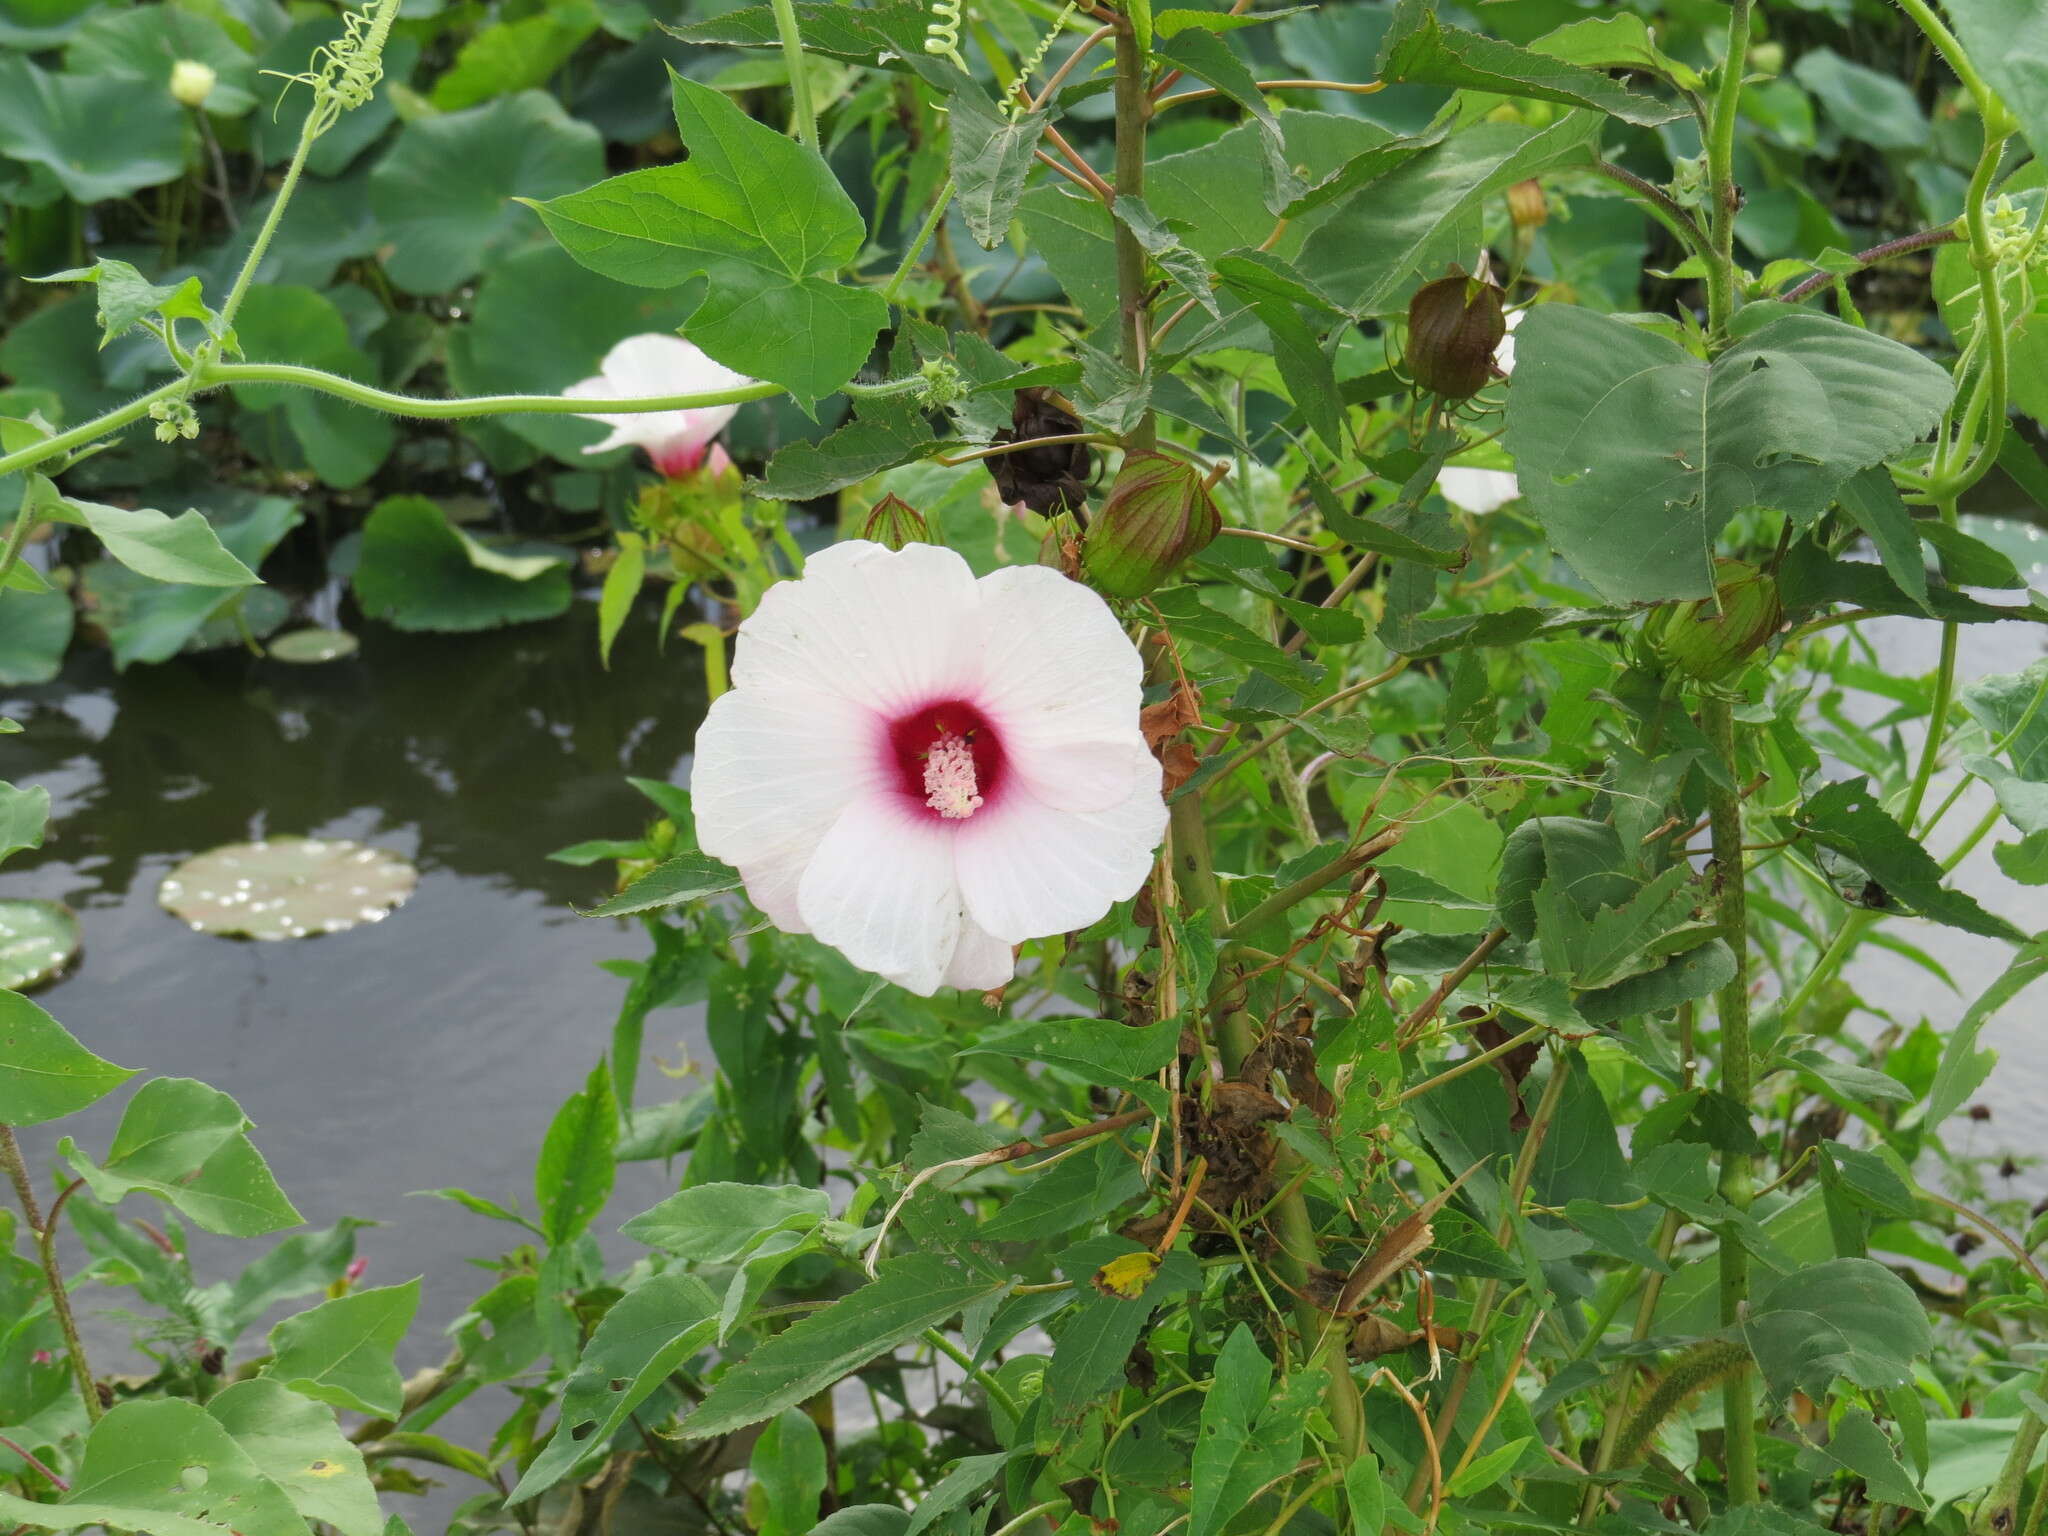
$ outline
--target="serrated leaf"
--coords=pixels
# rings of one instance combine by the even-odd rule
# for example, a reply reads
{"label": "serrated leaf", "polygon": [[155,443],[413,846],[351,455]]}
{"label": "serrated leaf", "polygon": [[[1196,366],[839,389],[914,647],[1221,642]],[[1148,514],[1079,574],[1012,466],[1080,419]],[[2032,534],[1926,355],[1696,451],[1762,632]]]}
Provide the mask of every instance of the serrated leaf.
{"label": "serrated leaf", "polygon": [[1944,874],[1939,863],[1884,810],[1863,778],[1832,783],[1809,797],[1790,818],[1799,831],[1821,846],[1855,861],[1890,897],[1923,916],[1972,933],[2019,943],[2028,936],[2010,922],[1985,911],[1974,899],[1943,884]]}
{"label": "serrated leaf", "polygon": [[582,1091],[571,1095],[560,1107],[546,1134],[535,1166],[534,1191],[544,1236],[551,1247],[561,1247],[581,1234],[609,1199],[615,1176],[619,1115],[608,1066],[601,1060],[591,1073]]}
{"label": "serrated leaf", "polygon": [[951,165],[958,204],[970,233],[983,248],[992,250],[1005,239],[1049,115],[1046,111],[1025,112],[1014,120],[989,100],[978,85],[966,84],[948,99]]}
{"label": "serrated leaf", "polygon": [[1867,1389],[1897,1387],[1911,1380],[1912,1361],[1930,1350],[1933,1339],[1924,1309],[1907,1283],[1882,1264],[1863,1258],[1837,1258],[1775,1278],[1756,1293],[1743,1322],[1743,1334],[1771,1391],[1782,1400],[1795,1390],[1822,1401],[1838,1376]]}
{"label": "serrated leaf", "polygon": [[1598,72],[1543,53],[1437,22],[1434,0],[1402,0],[1382,43],[1377,78],[1388,83],[1424,84],[1471,90],[1590,108],[1638,126],[1655,126],[1685,115],[1685,106],[1662,104],[1639,94]]}
{"label": "serrated leaf", "polygon": [[705,854],[691,852],[673,856],[628,886],[626,890],[582,914],[588,917],[611,917],[669,908],[739,889],[743,881],[736,871]]}
{"label": "serrated leaf", "polygon": [[807,412],[861,368],[888,314],[879,292],[842,286],[833,278],[858,255],[866,233],[860,215],[816,152],[751,119],[724,94],[677,76],[672,86],[678,128],[691,157],[683,163],[627,173],[576,193],[532,204],[556,238],[578,261],[608,278],[668,290],[701,273],[709,290],[687,325],[689,337],[719,362],[752,377],[782,384]]}
{"label": "serrated leaf", "polygon": [[689,1186],[623,1224],[622,1235],[690,1262],[714,1264],[732,1263],[764,1236],[779,1229],[817,1226],[831,1211],[825,1192],[794,1185],[760,1185],[721,1182]]}

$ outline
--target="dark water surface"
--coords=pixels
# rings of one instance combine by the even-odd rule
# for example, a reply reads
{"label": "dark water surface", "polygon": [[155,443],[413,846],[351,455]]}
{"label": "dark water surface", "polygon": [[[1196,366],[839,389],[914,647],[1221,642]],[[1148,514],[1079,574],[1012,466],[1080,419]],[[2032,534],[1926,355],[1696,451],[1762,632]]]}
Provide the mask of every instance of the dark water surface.
{"label": "dark water surface", "polygon": [[[563,620],[470,636],[403,635],[370,625],[358,657],[310,668],[219,652],[116,675],[101,653],[75,655],[58,684],[0,691],[0,711],[27,729],[0,739],[0,779],[47,786],[54,802],[47,844],[0,870],[0,894],[61,898],[79,911],[86,947],[73,975],[36,998],[94,1051],[148,1074],[194,1076],[235,1096],[285,1191],[315,1227],[352,1215],[383,1223],[358,1235],[369,1285],[426,1277],[419,1324],[400,1362],[410,1371],[445,1352],[436,1335],[492,1278],[463,1261],[515,1247],[522,1232],[409,1191],[456,1184],[531,1213],[532,1161],[552,1113],[603,1053],[624,984],[597,963],[647,952],[637,927],[573,914],[607,893],[610,865],[580,869],[547,860],[549,851],[589,838],[634,836],[654,812],[623,775],[680,779],[704,701],[697,653],[679,641],[658,657],[649,624],[628,626],[607,673],[597,662],[594,606],[582,603]],[[335,935],[273,943],[236,942],[194,932],[156,905],[158,882],[185,855],[258,835],[300,833],[359,839],[416,860],[421,882],[410,901],[382,922]],[[103,1154],[127,1092],[27,1140],[40,1180],[62,1133]],[[626,1167],[606,1230],[673,1187],[659,1166]],[[228,1277],[269,1245],[203,1238],[196,1246],[199,1283]],[[649,1021],[649,1055],[676,1059],[694,1016],[670,1011]],[[87,1289],[88,1312],[122,1304],[126,1295]],[[137,1195],[122,1210],[160,1221],[163,1207]],[[102,1319],[92,1333],[118,1345],[119,1326]]]}

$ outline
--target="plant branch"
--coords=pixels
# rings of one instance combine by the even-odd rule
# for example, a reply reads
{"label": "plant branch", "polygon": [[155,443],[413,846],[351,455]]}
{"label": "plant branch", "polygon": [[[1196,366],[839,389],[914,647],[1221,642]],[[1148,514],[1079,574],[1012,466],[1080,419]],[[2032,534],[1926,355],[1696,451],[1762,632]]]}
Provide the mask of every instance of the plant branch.
{"label": "plant branch", "polygon": [[[1952,226],[1944,225],[1885,242],[1856,253],[1854,259],[1861,269],[1892,258],[1954,241],[1960,238]],[[1782,296],[1781,303],[1796,304],[1834,283],[1840,274],[1821,271],[1805,279]]]}
{"label": "plant branch", "polygon": [[1698,254],[1707,257],[1713,246],[1707,231],[1702,229],[1691,212],[1656,185],[1615,163],[1602,160],[1592,166],[1597,172],[1634,193],[1676,234]]}
{"label": "plant branch", "polygon": [[771,0],[771,7],[789,79],[796,136],[800,143],[815,150],[819,145],[816,116],[799,27],[792,0]]}
{"label": "plant branch", "polygon": [[12,1127],[0,1124],[0,1164],[4,1166],[35,1240],[53,1311],[63,1335],[73,1375],[90,1422],[97,1422],[104,1412],[76,1324],[67,1289],[55,1249],[56,1213],[77,1183],[64,1190],[45,1218],[36,1201],[33,1184]]}

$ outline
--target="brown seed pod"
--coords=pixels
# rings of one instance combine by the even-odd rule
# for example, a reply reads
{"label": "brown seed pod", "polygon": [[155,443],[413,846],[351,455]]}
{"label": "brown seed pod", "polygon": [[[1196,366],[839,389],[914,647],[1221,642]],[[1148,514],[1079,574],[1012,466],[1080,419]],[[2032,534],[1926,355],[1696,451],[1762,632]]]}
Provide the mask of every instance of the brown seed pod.
{"label": "brown seed pod", "polygon": [[1419,386],[1449,399],[1465,399],[1477,393],[1494,375],[1494,353],[1507,332],[1500,288],[1453,267],[1449,275],[1423,285],[1409,301],[1409,365]]}
{"label": "brown seed pod", "polygon": [[[1063,509],[1080,512],[1086,504],[1086,481],[1094,465],[1090,445],[1077,442],[1035,447],[992,457],[986,461],[998,491],[1006,503],[1019,503],[1042,515]],[[1076,434],[1086,430],[1082,422],[1053,401],[1049,391],[1028,387],[1016,391],[1012,427],[994,438],[997,444],[1023,442],[1038,438]]]}

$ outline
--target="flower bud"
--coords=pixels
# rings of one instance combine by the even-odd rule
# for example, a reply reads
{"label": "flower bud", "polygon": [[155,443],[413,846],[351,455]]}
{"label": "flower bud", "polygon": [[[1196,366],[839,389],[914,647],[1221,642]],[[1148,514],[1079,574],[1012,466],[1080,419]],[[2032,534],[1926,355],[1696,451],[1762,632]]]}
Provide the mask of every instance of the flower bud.
{"label": "flower bud", "polygon": [[1451,400],[1474,396],[1493,377],[1494,353],[1507,332],[1500,289],[1454,268],[1448,276],[1423,285],[1411,299],[1408,312],[1410,365],[1418,385]]}
{"label": "flower bud", "polygon": [[1547,202],[1540,181],[1532,178],[1509,185],[1506,197],[1511,220],[1517,231],[1533,229],[1546,223],[1548,216]]}
{"label": "flower bud", "polygon": [[880,544],[892,551],[901,551],[908,543],[930,541],[927,525],[921,514],[891,492],[875,504],[864,521],[861,538]]}
{"label": "flower bud", "polygon": [[205,63],[188,59],[180,59],[173,64],[169,80],[169,90],[174,99],[183,106],[196,109],[203,106],[213,90],[217,80],[216,71]]}
{"label": "flower bud", "polygon": [[1718,560],[1716,598],[1688,603],[1672,611],[1655,643],[1660,653],[1675,670],[1701,681],[1718,681],[1727,678],[1768,641],[1781,624],[1784,612],[1774,577],[1738,560]]}
{"label": "flower bud", "polygon": [[1154,590],[1185,562],[1219,536],[1221,519],[1202,471],[1183,460],[1155,453],[1128,454],[1085,540],[1084,564],[1089,580],[1100,591],[1116,597],[1135,598]]}

